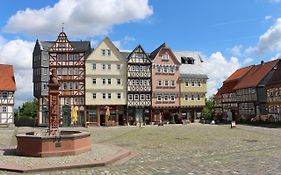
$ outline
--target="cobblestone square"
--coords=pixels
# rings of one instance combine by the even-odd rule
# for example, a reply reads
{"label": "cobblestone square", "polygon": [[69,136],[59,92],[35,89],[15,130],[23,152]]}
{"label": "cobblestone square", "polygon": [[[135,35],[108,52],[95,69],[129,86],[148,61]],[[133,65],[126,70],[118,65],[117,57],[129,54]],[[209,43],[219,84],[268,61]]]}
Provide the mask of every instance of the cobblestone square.
{"label": "cobblestone square", "polygon": [[[33,174],[109,174],[113,175],[128,174],[140,175],[147,174],[244,174],[281,174],[281,136],[280,138],[281,128],[268,128],[239,125],[234,129],[230,129],[230,125],[204,125],[195,123],[186,125],[168,125],[161,127],[156,126],[136,127],[97,128],[83,129],[90,131],[93,143],[112,144],[126,148],[138,154],[123,164],[117,163],[109,166],[80,169],[76,169],[46,172],[38,172]],[[12,136],[14,132],[7,130],[0,130],[1,143],[0,147],[11,146],[15,144],[15,140]],[[0,174],[14,174],[16,173],[0,171]],[[23,131],[19,127],[18,132]],[[11,135],[9,140],[7,135]]]}

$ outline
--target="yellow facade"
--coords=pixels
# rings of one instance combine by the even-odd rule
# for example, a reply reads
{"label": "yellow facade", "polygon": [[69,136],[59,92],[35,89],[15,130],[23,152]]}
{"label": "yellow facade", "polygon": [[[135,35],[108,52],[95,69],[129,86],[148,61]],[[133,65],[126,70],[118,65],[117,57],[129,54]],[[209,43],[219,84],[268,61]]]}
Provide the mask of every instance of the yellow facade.
{"label": "yellow facade", "polygon": [[[85,86],[86,92],[86,105],[126,105],[126,100],[127,96],[126,89],[126,70],[127,70],[125,58],[121,54],[119,51],[108,38],[105,38],[89,56],[86,62],[86,81],[85,79],[86,88]],[[95,84],[93,82],[95,78]],[[105,93],[105,98],[103,97]],[[110,93],[110,98],[108,97]]]}
{"label": "yellow facade", "polygon": [[[189,107],[196,106],[204,106],[205,104],[205,95],[207,91],[207,87],[206,82],[205,80],[199,80],[195,81],[191,80],[180,80],[180,89],[181,95],[180,102],[180,106],[191,106]],[[186,81],[188,82],[186,85]],[[199,84],[197,83],[200,82]],[[199,98],[198,96],[199,94]]]}

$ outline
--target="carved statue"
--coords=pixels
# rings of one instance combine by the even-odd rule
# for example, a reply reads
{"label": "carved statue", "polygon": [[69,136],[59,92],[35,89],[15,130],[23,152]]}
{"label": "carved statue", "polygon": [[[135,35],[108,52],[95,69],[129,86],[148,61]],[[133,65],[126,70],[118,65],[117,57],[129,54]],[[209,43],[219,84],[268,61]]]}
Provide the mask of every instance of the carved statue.
{"label": "carved statue", "polygon": [[71,123],[72,125],[76,125],[77,123],[78,114],[77,116],[78,107],[77,106],[72,106],[71,109]]}
{"label": "carved statue", "polygon": [[105,114],[106,121],[108,121],[110,115],[110,111],[109,106],[105,106],[106,111]]}
{"label": "carved statue", "polygon": [[59,86],[60,85],[57,78],[57,74],[56,69],[53,69],[51,70],[52,74],[50,75],[50,79],[49,84],[58,85]]}

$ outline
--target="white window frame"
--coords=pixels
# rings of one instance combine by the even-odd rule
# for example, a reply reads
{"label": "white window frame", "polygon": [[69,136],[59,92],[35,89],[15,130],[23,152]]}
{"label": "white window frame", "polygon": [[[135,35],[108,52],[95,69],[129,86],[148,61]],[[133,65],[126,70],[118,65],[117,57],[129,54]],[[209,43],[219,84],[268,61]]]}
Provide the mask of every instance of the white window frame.
{"label": "white window frame", "polygon": [[168,73],[169,71],[167,66],[164,66],[163,69],[163,73]]}
{"label": "white window frame", "polygon": [[189,96],[187,95],[185,95],[184,98],[185,101],[188,101],[189,100]]}
{"label": "white window frame", "polygon": [[161,73],[161,67],[159,66],[156,67],[156,72],[159,73]]}
{"label": "white window frame", "polygon": [[158,103],[160,101],[162,101],[162,95],[157,95],[157,99]]}
{"label": "white window frame", "polygon": [[134,100],[139,100],[139,95],[138,94],[134,94]]}
{"label": "white window frame", "polygon": [[102,98],[105,99],[106,99],[106,93],[102,93]]}
{"label": "white window frame", "polygon": [[96,63],[92,64],[92,69],[95,70],[96,70],[96,64],[94,64]]}
{"label": "white window frame", "polygon": [[133,100],[133,94],[129,94],[128,97],[129,100]]}
{"label": "white window frame", "polygon": [[164,95],[164,101],[169,101],[169,95]]}
{"label": "white window frame", "polygon": [[198,83],[197,81],[198,87],[201,87],[201,82],[199,81]]}
{"label": "white window frame", "polygon": [[108,99],[111,99],[112,95],[111,97],[111,93],[108,93],[107,95]]}
{"label": "white window frame", "polygon": [[102,84],[106,84],[106,79],[102,79]]}
{"label": "white window frame", "polygon": [[118,78],[117,81],[117,85],[121,85],[121,79]]}
{"label": "white window frame", "polygon": [[107,49],[107,56],[111,56],[111,50],[109,49]]}
{"label": "white window frame", "polygon": [[195,82],[193,82],[195,81],[191,82],[191,86],[194,87],[195,87]]}
{"label": "white window frame", "polygon": [[121,99],[121,93],[117,93],[117,99]]}
{"label": "white window frame", "polygon": [[158,80],[157,82],[157,86],[162,87],[162,80]]}
{"label": "white window frame", "polygon": [[164,86],[167,87],[169,86],[169,80],[164,80]]}
{"label": "white window frame", "polygon": [[106,49],[101,49],[101,54],[102,56],[106,56]]}
{"label": "white window frame", "polygon": [[117,70],[121,70],[121,65],[119,64],[117,64]]}
{"label": "white window frame", "polygon": [[102,69],[105,70],[106,70],[106,64],[102,64]]}
{"label": "white window frame", "polygon": [[110,70],[111,70],[111,64],[107,64],[107,69]]}
{"label": "white window frame", "polygon": [[187,81],[185,81],[185,87],[188,87],[189,86],[189,82]]}
{"label": "white window frame", "polygon": [[171,87],[175,87],[176,85],[175,80],[172,80],[170,81]]}
{"label": "white window frame", "polygon": [[145,100],[145,94],[141,94],[140,96],[140,100]]}
{"label": "white window frame", "polygon": [[175,99],[175,95],[170,95],[170,101],[175,101],[176,97]]}
{"label": "white window frame", "polygon": [[194,95],[191,95],[191,100],[194,101]]}
{"label": "white window frame", "polygon": [[92,78],[92,83],[94,84],[98,83],[96,81],[96,78],[94,78],[93,80]]}
{"label": "white window frame", "polygon": [[150,94],[146,94],[146,100],[150,100],[151,98],[150,99]]}
{"label": "white window frame", "polygon": [[95,99],[96,99],[96,93],[92,93],[92,98]]}
{"label": "white window frame", "polygon": [[7,110],[7,106],[2,106],[2,112],[9,112]]}
{"label": "white window frame", "polygon": [[169,55],[166,51],[162,56],[162,59],[165,60],[169,60]]}
{"label": "white window frame", "polygon": [[111,85],[111,79],[107,79],[107,83]]}

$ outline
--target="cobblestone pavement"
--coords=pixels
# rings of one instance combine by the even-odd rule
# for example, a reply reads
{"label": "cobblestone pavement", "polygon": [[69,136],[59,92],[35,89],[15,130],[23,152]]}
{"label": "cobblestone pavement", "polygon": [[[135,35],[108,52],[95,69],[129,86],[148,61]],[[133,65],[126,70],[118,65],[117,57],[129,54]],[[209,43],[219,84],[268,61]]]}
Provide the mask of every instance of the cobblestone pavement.
{"label": "cobblestone pavement", "polygon": [[[130,174],[139,175],[162,174],[171,174],[175,175],[180,174],[186,175],[201,174],[277,174],[281,174],[281,128],[265,128],[239,125],[234,129],[230,129],[230,125],[211,125],[190,124],[186,125],[172,125],[160,127],[152,127],[148,126],[143,128],[134,127],[130,128],[125,127],[111,128],[92,128],[86,129],[92,133],[92,138],[94,143],[102,143],[113,144],[130,149],[139,154],[123,164],[115,164],[110,166],[67,170],[33,173],[42,175],[51,174],[90,174],[113,175]],[[10,172],[0,172],[0,174],[15,174]]]}

